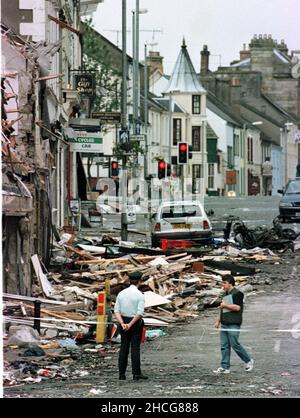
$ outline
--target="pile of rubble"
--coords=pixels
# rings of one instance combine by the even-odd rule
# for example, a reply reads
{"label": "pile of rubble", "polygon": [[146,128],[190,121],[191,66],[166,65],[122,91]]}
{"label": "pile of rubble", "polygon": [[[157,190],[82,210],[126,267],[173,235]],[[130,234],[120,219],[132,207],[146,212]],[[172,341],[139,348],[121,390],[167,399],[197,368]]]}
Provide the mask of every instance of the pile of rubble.
{"label": "pile of rubble", "polygon": [[[120,255],[120,247],[98,246],[71,243],[68,241],[59,243],[64,251],[64,256],[56,256],[64,260],[59,271],[45,273],[37,256],[32,256],[32,263],[39,283],[33,286],[33,297],[4,294],[4,313],[6,321],[15,324],[34,325],[34,303],[37,299],[41,304],[41,328],[46,330],[46,336],[65,331],[71,336],[75,333],[86,333],[96,321],[97,293],[105,288],[105,283],[109,280],[112,306],[118,293],[128,286],[128,273],[136,271],[143,272],[141,289],[145,295],[145,315],[148,325],[166,325],[183,319],[196,317],[203,308],[218,306],[220,302],[222,276],[229,273],[235,276],[238,284],[247,284],[248,279],[254,276],[256,270],[249,263],[266,261],[279,262],[279,258],[271,251],[267,249],[240,250],[230,245],[216,249],[207,255],[196,257],[192,254],[181,252],[169,255],[162,251],[137,248],[127,248],[127,254]],[[145,255],[152,251],[158,255]],[[119,257],[111,255],[119,251]],[[109,252],[107,248],[116,248]]]}
{"label": "pile of rubble", "polygon": [[[150,339],[165,335],[168,326],[194,319],[205,309],[216,307],[220,304],[222,292],[222,276],[229,273],[235,275],[237,286],[244,292],[251,292],[254,275],[258,272],[259,263],[280,263],[280,258],[269,249],[256,248],[249,250],[240,250],[229,244],[197,257],[186,252],[172,253],[165,251],[134,247],[123,247],[113,238],[103,237],[101,246],[97,239],[93,245],[82,244],[71,235],[65,237],[57,247],[55,271],[48,272],[43,268],[37,254],[31,258],[37,280],[33,287],[33,297],[3,293],[3,308],[7,334],[4,339],[5,363],[4,384],[9,386],[22,382],[37,382],[54,377],[65,378],[71,370],[70,366],[80,356],[94,356],[103,360],[105,365],[110,352],[118,351],[118,347],[110,344],[103,347],[95,343],[95,334],[97,322],[97,302],[98,292],[104,290],[109,282],[111,308],[112,312],[117,294],[129,285],[128,272],[139,271],[143,273],[141,290],[145,296],[145,314],[144,319],[147,329],[146,338]],[[108,326],[115,330],[113,315],[107,317]],[[41,335],[31,328],[38,322]],[[39,306],[40,318],[36,317],[36,306],[37,302]],[[111,332],[111,342],[119,342]],[[12,351],[20,357],[13,356]]]}

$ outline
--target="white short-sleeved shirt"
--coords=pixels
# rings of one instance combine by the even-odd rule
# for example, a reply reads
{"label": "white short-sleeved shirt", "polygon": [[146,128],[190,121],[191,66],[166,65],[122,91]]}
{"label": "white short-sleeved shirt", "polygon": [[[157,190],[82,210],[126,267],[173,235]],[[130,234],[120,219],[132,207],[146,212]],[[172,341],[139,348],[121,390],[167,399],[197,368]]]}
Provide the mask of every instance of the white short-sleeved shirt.
{"label": "white short-sleeved shirt", "polygon": [[139,315],[143,316],[144,312],[145,298],[142,292],[141,293],[135,285],[129,285],[131,286],[123,290],[118,294],[114,310],[115,313],[119,313],[123,316],[128,317],[134,317],[135,315]]}

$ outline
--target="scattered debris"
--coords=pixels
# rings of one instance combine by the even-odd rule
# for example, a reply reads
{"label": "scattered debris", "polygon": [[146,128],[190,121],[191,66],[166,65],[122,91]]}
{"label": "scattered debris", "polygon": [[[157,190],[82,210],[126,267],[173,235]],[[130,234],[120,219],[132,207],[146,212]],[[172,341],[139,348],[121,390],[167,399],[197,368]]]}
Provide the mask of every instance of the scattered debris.
{"label": "scattered debris", "polygon": [[[143,336],[144,340],[152,340],[167,335],[167,327],[198,317],[204,309],[211,309],[219,306],[222,294],[222,278],[226,273],[234,275],[238,288],[245,294],[253,293],[254,289],[253,284],[273,284],[273,277],[264,276],[257,279],[255,276],[258,271],[257,265],[263,263],[281,263],[280,259],[275,252],[276,248],[272,246],[265,248],[257,247],[258,239],[254,246],[250,245],[248,229],[235,229],[245,241],[245,232],[247,245],[238,247],[233,240],[224,240],[216,247],[200,252],[189,248],[165,251],[139,247],[109,235],[95,238],[76,239],[76,235],[64,233],[59,241],[55,243],[56,253],[52,271],[46,272],[37,255],[32,256],[32,262],[37,280],[33,287],[33,293],[31,297],[3,293],[3,308],[5,324],[8,335],[5,339],[5,350],[13,350],[20,360],[5,363],[4,385],[11,386],[26,382],[37,383],[45,379],[66,377],[78,358],[93,356],[99,360],[109,362],[108,352],[119,352],[118,346],[97,344],[95,340],[97,320],[97,307],[98,293],[110,286],[111,310],[119,292],[129,286],[128,273],[136,271],[142,272],[142,285],[140,289],[145,294],[145,330]],[[120,343],[120,335],[113,316],[109,315],[107,321],[112,330],[110,342],[116,344]],[[84,377],[89,375],[89,370],[74,370],[72,376]],[[105,387],[90,389],[90,394],[97,395],[105,393]],[[201,390],[199,385],[194,387],[178,387],[177,390]],[[39,321],[40,334],[33,328]],[[280,391],[274,388],[271,393],[278,395]],[[36,308],[37,302],[40,307],[37,319]],[[294,249],[298,245],[295,240]],[[193,367],[187,365],[177,367]]]}

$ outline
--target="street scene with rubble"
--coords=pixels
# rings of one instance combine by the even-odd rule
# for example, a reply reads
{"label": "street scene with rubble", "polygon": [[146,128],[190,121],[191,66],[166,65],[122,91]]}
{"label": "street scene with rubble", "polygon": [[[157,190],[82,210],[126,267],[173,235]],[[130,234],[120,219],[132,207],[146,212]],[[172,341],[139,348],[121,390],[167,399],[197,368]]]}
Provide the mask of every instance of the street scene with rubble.
{"label": "street scene with rubble", "polygon": [[[199,45],[200,62],[196,63],[189,52],[190,38],[183,36],[176,47],[173,66],[169,70],[152,39],[167,36],[163,30],[148,29],[152,42],[141,43],[144,16],[151,15],[155,26],[155,5],[145,0],[111,1],[111,8],[120,12],[120,27],[110,32],[122,35],[115,43],[99,22],[109,11],[108,1],[71,0],[12,0],[1,7],[2,223],[2,397],[7,398],[83,398],[107,400],[127,399],[252,398],[300,398],[300,295],[299,276],[300,254],[300,47],[277,41],[273,35],[253,35],[230,63],[214,65],[209,45]],[[197,10],[196,2],[189,1],[191,8]]]}

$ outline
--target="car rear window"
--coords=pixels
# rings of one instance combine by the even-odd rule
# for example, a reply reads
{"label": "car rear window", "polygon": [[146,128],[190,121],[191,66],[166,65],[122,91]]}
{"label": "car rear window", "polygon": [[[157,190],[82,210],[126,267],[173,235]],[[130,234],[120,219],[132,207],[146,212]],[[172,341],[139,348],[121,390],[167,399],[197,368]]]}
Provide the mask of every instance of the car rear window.
{"label": "car rear window", "polygon": [[202,212],[199,206],[197,205],[187,205],[189,206],[175,205],[177,206],[164,207],[162,210],[162,219],[169,218],[187,217],[198,216],[202,216]]}
{"label": "car rear window", "polygon": [[286,193],[287,194],[300,194],[300,181],[292,181],[294,182],[290,182],[287,188]]}

